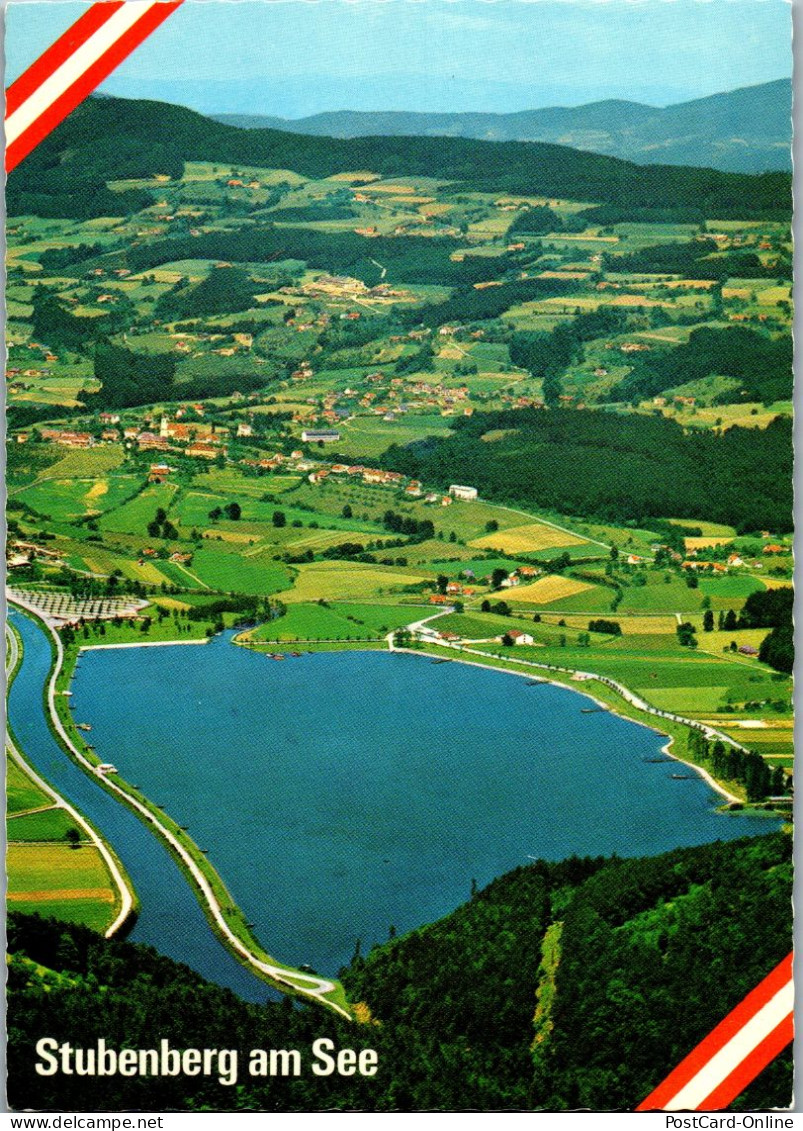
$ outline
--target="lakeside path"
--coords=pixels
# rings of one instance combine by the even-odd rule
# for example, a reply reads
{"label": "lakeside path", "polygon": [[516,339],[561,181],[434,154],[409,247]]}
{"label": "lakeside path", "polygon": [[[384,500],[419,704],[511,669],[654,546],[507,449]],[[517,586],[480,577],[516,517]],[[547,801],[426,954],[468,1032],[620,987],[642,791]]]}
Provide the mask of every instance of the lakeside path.
{"label": "lakeside path", "polygon": [[[226,944],[239,960],[279,987],[314,1000],[349,1020],[351,1016],[347,1009],[327,996],[338,991],[340,986],[329,980],[264,961],[233,932],[224,915],[219,901],[207,877],[184,845],[178,839],[147,806],[128,793],[107,776],[102,775],[103,786],[136,812],[143,821],[163,838],[194,881],[197,896]],[[47,703],[51,722],[61,742],[86,773],[97,781],[99,777],[96,767],[81,753],[68,734],[58,714],[55,701],[57,681],[64,664],[64,647],[59,635],[52,626],[46,623],[36,611],[29,607],[24,610],[34,616],[39,624],[43,625],[55,644],[56,656],[47,684]],[[25,608],[22,603],[15,600],[15,604]]]}
{"label": "lakeside path", "polygon": [[126,642],[102,644],[83,645],[79,646],[79,653],[82,652],[106,649],[129,649],[133,648],[196,645],[205,645],[209,643],[209,639],[194,639],[190,640],[170,640],[156,641]]}
{"label": "lakeside path", "polygon": [[[505,666],[498,666],[493,663],[494,656],[462,644],[437,640],[422,627],[437,618],[455,610],[449,608],[406,627],[412,632],[424,632],[423,642],[455,652],[482,657],[483,661],[464,659],[460,656],[451,657],[457,662],[479,667],[488,668],[516,676],[534,679],[579,692],[613,714],[648,727],[667,739],[661,751],[675,761],[692,769],[714,790],[730,803],[743,805],[743,799],[732,793],[706,770],[698,765],[671,752],[674,738],[661,729],[614,708],[604,701],[562,679],[540,675],[536,677],[528,670],[517,671]],[[614,691],[639,712],[674,722],[702,732],[707,739],[718,739],[746,753],[748,749],[724,733],[708,725],[668,712],[657,710],[623,684],[598,674],[553,666],[511,656],[505,658],[505,663],[513,663],[539,671],[560,672],[577,684],[596,680]],[[390,651],[421,655],[416,650],[397,646],[392,642],[396,630],[385,637]]]}
{"label": "lakeside path", "polygon": [[[23,756],[8,731],[4,740],[7,753],[19,767],[45,794],[53,799],[55,806],[64,809],[85,833],[91,842],[99,851],[108,869],[119,896],[120,909],[113,922],[104,933],[106,938],[111,938],[126,924],[135,907],[135,897],[131,886],[106,843],[77,809],[51,787],[34,769]],[[17,636],[8,622],[6,626],[6,638],[9,643],[6,670],[7,677],[16,671],[20,658]]]}

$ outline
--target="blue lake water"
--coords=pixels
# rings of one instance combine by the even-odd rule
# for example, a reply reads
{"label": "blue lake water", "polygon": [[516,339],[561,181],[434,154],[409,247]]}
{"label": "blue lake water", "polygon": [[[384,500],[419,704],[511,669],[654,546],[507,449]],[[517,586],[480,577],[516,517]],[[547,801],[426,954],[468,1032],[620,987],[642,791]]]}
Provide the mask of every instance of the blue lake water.
{"label": "blue lake water", "polygon": [[82,653],[73,686],[75,719],[92,723],[95,749],[181,823],[208,854],[269,952],[285,962],[309,964],[330,975],[348,961],[359,938],[364,949],[387,938],[391,923],[399,933],[435,919],[467,899],[471,889],[535,857],[557,860],[572,854],[652,855],[674,847],[767,832],[779,825],[775,819],[717,814],[720,799],[697,775],[674,781],[679,765],[643,761],[658,756],[665,739],[654,731],[604,712],[581,713],[593,703],[576,692],[552,686],[529,687],[523,678],[457,663],[433,664],[428,657],[370,652],[322,653],[276,662],[231,644],[228,633],[205,646],[96,650]]}
{"label": "blue lake water", "polygon": [[64,796],[80,809],[113,847],[133,880],[142,908],[129,938],[137,942],[150,944],[164,954],[193,968],[205,977],[234,991],[245,1000],[260,1002],[280,996],[240,965],[215,937],[186,881],[164,844],[147,829],[132,812],[104,791],[63,752],[50,732],[43,711],[42,691],[51,665],[50,641],[31,619],[10,608],[9,618],[23,639],[23,660],[8,695],[8,717],[18,742],[28,761]]}

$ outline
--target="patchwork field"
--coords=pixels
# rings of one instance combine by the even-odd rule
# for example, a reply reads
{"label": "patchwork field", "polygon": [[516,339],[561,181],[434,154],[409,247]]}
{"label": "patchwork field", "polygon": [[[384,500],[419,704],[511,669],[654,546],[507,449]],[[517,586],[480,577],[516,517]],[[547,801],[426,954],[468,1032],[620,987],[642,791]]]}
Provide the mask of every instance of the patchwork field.
{"label": "patchwork field", "polygon": [[375,639],[384,637],[392,630],[410,622],[416,615],[415,609],[390,606],[365,606],[341,603],[332,606],[315,604],[298,603],[289,606],[286,615],[263,625],[258,629],[244,635],[250,641],[296,641]]}
{"label": "patchwork field", "polygon": [[299,566],[297,576],[291,589],[282,591],[277,595],[288,604],[307,601],[361,599],[375,596],[379,597],[402,593],[405,589],[423,583],[426,579],[424,575],[379,567],[363,566],[353,563],[334,561]]}
{"label": "patchwork field", "polygon": [[535,607],[546,605],[584,593],[593,589],[593,585],[566,577],[552,575],[540,579],[532,583],[517,586],[505,591],[504,599],[513,605],[525,604]]}
{"label": "patchwork field", "polygon": [[541,523],[532,523],[491,533],[481,538],[472,540],[468,545],[478,549],[495,549],[511,554],[538,552],[585,544],[585,539],[562,531]]}
{"label": "patchwork field", "polygon": [[[98,849],[88,842],[84,833],[65,809],[34,782],[18,763],[7,754],[6,759],[7,780],[6,861],[8,906],[87,925],[101,931],[106,929],[114,919],[116,895],[105,863]],[[67,838],[77,832],[78,836],[74,847]]]}
{"label": "patchwork field", "polygon": [[10,843],[7,850],[8,900],[9,908],[30,911],[103,930],[112,922],[115,895],[110,885],[106,868],[98,849],[93,846],[81,845],[77,850],[65,845],[27,845]]}

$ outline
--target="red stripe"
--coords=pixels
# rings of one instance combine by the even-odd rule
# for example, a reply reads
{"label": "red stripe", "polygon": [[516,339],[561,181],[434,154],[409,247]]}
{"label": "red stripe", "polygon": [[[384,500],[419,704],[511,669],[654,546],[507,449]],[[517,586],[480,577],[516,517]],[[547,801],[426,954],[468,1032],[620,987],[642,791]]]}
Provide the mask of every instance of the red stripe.
{"label": "red stripe", "polygon": [[667,1104],[728,1041],[773,997],[792,979],[792,954],[790,954],[749,994],[717,1026],[666,1078],[635,1110],[664,1110]]}
{"label": "red stripe", "polygon": [[123,6],[124,0],[111,0],[94,4],[9,87],[6,96],[6,119],[60,66],[100,28],[113,14]]}
{"label": "red stripe", "polygon": [[32,123],[6,151],[6,169],[9,173],[78,105],[149,35],[181,4],[184,0],[172,0],[168,2],[155,4],[130,28],[58,99]]}
{"label": "red stripe", "polygon": [[794,1022],[792,1012],[748,1055],[696,1109],[702,1111],[724,1110],[760,1073],[773,1060],[779,1055],[794,1038]]}

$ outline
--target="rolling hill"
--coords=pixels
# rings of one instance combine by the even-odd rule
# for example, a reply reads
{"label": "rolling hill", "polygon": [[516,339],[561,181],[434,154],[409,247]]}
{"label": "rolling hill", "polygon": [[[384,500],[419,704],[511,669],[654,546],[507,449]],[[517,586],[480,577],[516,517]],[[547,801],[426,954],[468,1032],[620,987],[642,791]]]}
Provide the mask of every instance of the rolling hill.
{"label": "rolling hill", "polygon": [[[196,160],[288,169],[314,178],[367,168],[384,177],[423,175],[449,181],[473,191],[546,195],[636,208],[693,207],[702,215],[720,217],[789,216],[791,177],[782,171],[756,176],[677,166],[643,165],[550,143],[492,142],[464,138],[384,137],[337,139],[306,136],[268,129],[242,129],[214,121],[192,111],[163,103],[93,97],[75,110],[9,177],[7,189],[8,214],[74,215],[76,197],[91,202],[93,193],[109,195],[104,184],[111,179],[142,178],[157,174],[180,175],[184,160]],[[108,210],[110,202],[104,198],[101,214],[122,214]]]}
{"label": "rolling hill", "polygon": [[554,107],[503,114],[483,113],[331,112],[295,119],[236,114],[213,115],[216,121],[243,128],[268,128],[309,135],[349,138],[365,136],[447,136],[492,141],[522,141],[554,143],[645,164],[661,164],[709,167],[723,171],[749,173],[791,169],[791,83],[787,78],[661,108],[623,100],[608,100],[575,107]]}

